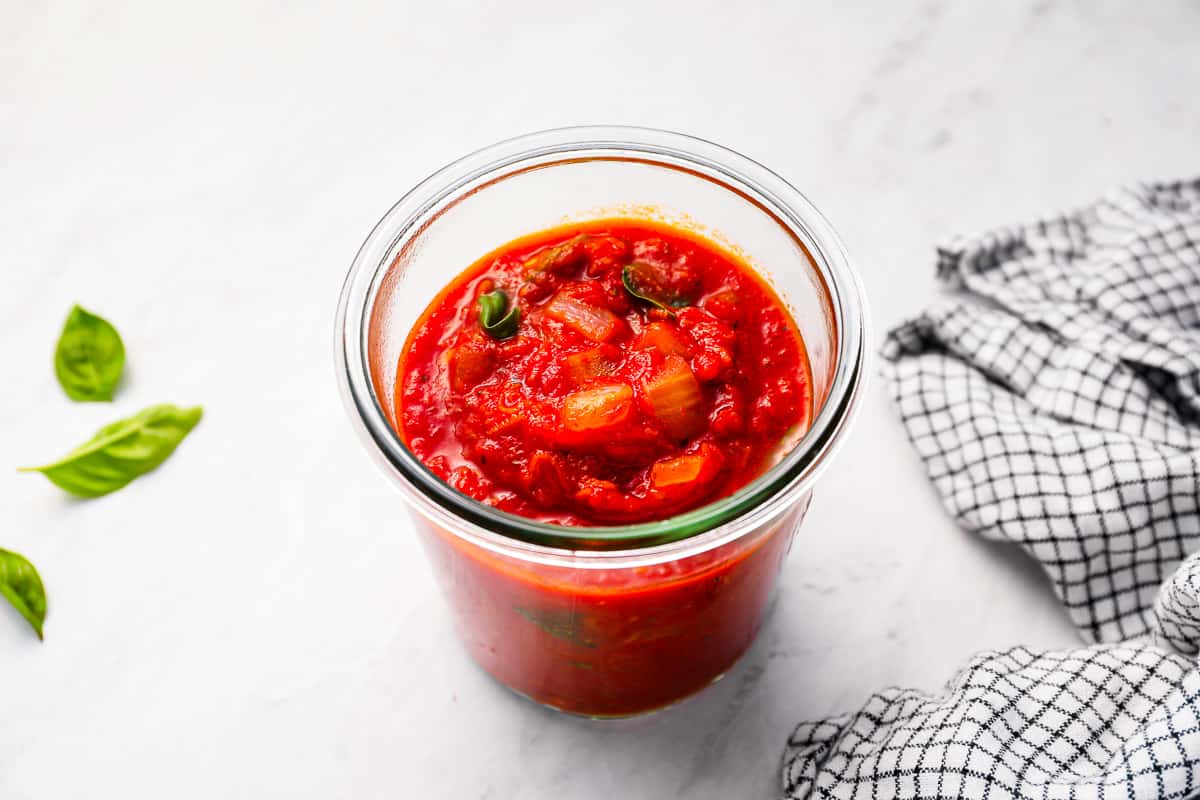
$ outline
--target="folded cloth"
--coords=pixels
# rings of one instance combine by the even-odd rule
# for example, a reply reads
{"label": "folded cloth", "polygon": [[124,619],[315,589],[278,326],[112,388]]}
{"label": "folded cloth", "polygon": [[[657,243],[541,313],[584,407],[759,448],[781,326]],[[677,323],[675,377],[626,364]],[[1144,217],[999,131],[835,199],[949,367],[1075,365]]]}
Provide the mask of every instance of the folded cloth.
{"label": "folded cloth", "polygon": [[1076,650],[1038,654],[1022,648],[978,656],[952,682],[943,696],[931,697],[915,691],[892,689],[873,695],[860,711],[824,721],[800,724],[789,740],[783,777],[787,798],[1170,798],[1189,797],[1200,783],[1200,674],[1187,659],[1147,646],[1106,645]]}
{"label": "folded cloth", "polygon": [[977,656],[937,698],[897,689],[878,693],[857,713],[799,726],[789,741],[783,776],[786,797],[1186,797],[1200,791],[1200,676],[1194,658],[1200,648],[1200,555],[1183,560],[1200,546],[1200,180],[1122,189],[1075,213],[955,241],[939,249],[939,276],[960,291],[954,297],[890,333],[884,346],[885,374],[907,431],[949,511],[962,526],[987,538],[1015,542],[1040,563],[1084,639],[1094,642],[1127,642],[1044,654],[1021,649]]}

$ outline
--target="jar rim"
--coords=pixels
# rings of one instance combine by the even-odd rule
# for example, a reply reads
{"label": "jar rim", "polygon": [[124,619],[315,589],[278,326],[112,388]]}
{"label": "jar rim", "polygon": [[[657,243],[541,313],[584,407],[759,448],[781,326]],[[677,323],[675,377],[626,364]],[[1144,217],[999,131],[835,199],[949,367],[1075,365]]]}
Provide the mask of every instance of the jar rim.
{"label": "jar rim", "polygon": [[[588,555],[608,566],[613,558],[658,561],[665,552],[704,550],[732,540],[782,514],[796,497],[807,491],[829,462],[857,408],[867,379],[869,324],[864,288],[834,227],[801,192],[768,168],[734,151],[703,139],[663,130],[625,126],[586,126],[552,129],[508,139],[473,152],[436,171],[404,195],[375,226],[356,255],[343,286],[337,310],[335,352],[340,390],[352,421],[378,462],[398,480],[408,499],[445,528],[490,550],[521,551],[522,557],[551,562]],[[494,182],[535,167],[591,160],[632,160],[686,171],[742,196],[773,217],[805,250],[824,283],[835,326],[834,375],[825,399],[804,435],[779,462],[734,493],[664,520],[617,526],[569,526],[543,522],[505,512],[460,493],[429,471],[404,445],[382,409],[368,361],[368,337],[376,296],[403,241],[437,219],[430,214]]]}

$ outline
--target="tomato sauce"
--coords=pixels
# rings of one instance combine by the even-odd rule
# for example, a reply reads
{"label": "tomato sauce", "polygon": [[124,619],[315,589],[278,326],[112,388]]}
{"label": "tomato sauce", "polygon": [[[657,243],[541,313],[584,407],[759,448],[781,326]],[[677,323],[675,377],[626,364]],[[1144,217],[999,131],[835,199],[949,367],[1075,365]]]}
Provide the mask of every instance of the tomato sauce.
{"label": "tomato sauce", "polygon": [[811,407],[810,367],[796,324],[774,292],[736,256],[683,230],[652,222],[620,219],[565,226],[520,239],[480,259],[438,296],[411,332],[398,372],[396,417],[406,444],[433,472],[465,494],[506,511],[545,522],[579,526],[636,523],[663,519],[732,493],[760,474],[807,428]]}
{"label": "tomato sauce", "polygon": [[[401,359],[397,379],[396,419],[407,447],[438,476],[475,500],[536,520],[577,527],[662,520],[734,492],[768,468],[808,429],[812,402],[808,359],[795,322],[771,289],[738,257],[686,231],[647,221],[615,219],[561,227],[517,240],[482,258],[451,282],[414,326]],[[761,625],[782,560],[808,498],[782,515],[724,545],[668,560],[611,567],[530,561],[484,548],[431,523],[420,529],[470,654],[494,677],[519,692],[558,709],[594,716],[623,716],[662,707],[703,688],[724,673],[747,649]]]}
{"label": "tomato sauce", "polygon": [[627,716],[665,707],[704,688],[728,671],[754,640],[766,613],[782,562],[809,501],[805,499],[782,518],[725,546],[665,563],[627,568],[587,569],[531,563],[490,552],[433,526],[420,531],[450,605],[459,634],[471,656],[495,679],[535,701],[564,711],[596,717]]}

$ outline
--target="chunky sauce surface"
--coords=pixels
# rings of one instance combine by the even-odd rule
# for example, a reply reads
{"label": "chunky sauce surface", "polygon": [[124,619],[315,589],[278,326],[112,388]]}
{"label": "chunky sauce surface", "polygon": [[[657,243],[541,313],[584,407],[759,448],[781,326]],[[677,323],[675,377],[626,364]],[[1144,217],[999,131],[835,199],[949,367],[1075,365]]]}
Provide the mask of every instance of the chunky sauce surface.
{"label": "chunky sauce surface", "polygon": [[645,220],[613,219],[560,227],[514,241],[473,264],[436,298],[413,329],[399,364],[396,415],[405,444],[436,474],[470,497],[522,516],[567,525],[625,524],[663,519],[731,493],[759,475],[809,424],[811,397],[808,359],[793,319],[772,290],[734,255],[682,230]]}

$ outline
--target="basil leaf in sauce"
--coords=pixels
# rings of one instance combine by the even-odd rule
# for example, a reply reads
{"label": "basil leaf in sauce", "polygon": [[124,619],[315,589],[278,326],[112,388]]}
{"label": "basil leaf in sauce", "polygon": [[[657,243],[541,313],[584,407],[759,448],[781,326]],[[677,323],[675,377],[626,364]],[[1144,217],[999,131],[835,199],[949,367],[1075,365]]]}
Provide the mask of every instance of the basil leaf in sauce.
{"label": "basil leaf in sauce", "polygon": [[596,644],[583,630],[583,617],[573,611],[557,611],[537,612],[514,605],[513,610],[522,617],[540,628],[549,635],[562,639],[585,648],[595,648]]}
{"label": "basil leaf in sauce", "polygon": [[19,471],[40,471],[51,481],[66,491],[81,497],[98,497],[120,489],[136,478],[157,468],[201,419],[202,407],[184,409],[168,404],[149,407],[132,417],[114,422],[100,429],[92,438],[57,461],[44,466],[23,468]]}
{"label": "basil leaf in sauce", "polygon": [[634,297],[671,313],[676,309],[690,305],[690,300],[666,285],[664,279],[656,268],[643,262],[634,262],[623,268],[622,279],[625,289]]}
{"label": "basil leaf in sauce", "polygon": [[25,618],[35,631],[39,639],[43,639],[43,624],[47,608],[47,603],[44,587],[37,571],[27,559],[16,553],[0,548],[0,594]]}
{"label": "basil leaf in sauce", "polygon": [[484,331],[493,338],[500,340],[514,336],[517,330],[520,316],[519,306],[514,305],[505,313],[508,303],[508,296],[501,290],[497,289],[491,292],[479,295],[478,301],[480,308],[479,321]]}
{"label": "basil leaf in sauce", "polygon": [[69,314],[59,338],[55,354],[55,371],[60,384],[68,396],[75,401],[111,401],[125,362],[125,352],[122,340],[115,328],[107,320],[75,305]]}

